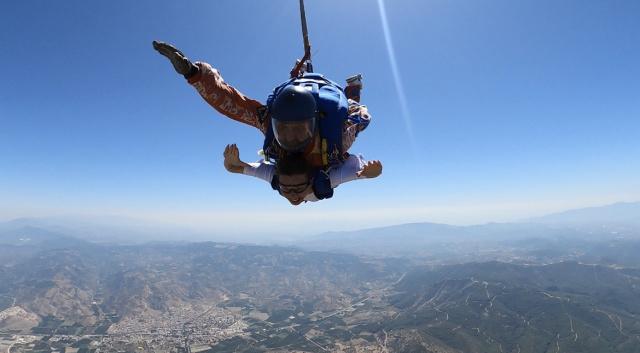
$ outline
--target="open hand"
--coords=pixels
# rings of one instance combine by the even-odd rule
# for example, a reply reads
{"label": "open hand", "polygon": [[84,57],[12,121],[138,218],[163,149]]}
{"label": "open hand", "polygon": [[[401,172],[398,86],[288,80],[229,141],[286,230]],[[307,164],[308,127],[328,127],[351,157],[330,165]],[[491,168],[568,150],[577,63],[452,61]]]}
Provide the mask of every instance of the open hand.
{"label": "open hand", "polygon": [[373,161],[368,161],[358,173],[357,172],[357,177],[374,178],[379,176],[382,172],[383,167],[382,164],[379,160],[375,160]]}
{"label": "open hand", "polygon": [[230,172],[235,173],[242,173],[246,164],[240,160],[239,150],[236,144],[230,144],[225,147],[225,149],[223,154],[224,158],[224,165],[226,169]]}
{"label": "open hand", "polygon": [[185,75],[189,73],[193,65],[185,55],[179,50],[173,46],[169,44],[163,42],[153,41],[153,48],[159,53],[164,56],[168,58],[172,64],[175,70],[180,74]]}

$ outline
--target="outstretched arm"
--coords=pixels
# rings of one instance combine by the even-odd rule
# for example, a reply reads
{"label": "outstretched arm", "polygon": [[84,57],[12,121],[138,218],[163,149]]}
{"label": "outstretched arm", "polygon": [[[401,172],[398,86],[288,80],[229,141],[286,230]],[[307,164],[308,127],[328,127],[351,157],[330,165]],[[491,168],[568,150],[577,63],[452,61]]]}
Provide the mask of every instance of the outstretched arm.
{"label": "outstretched arm", "polygon": [[228,172],[249,175],[261,179],[271,184],[271,182],[275,173],[275,166],[262,161],[258,163],[246,163],[241,160],[239,154],[239,150],[236,144],[231,144],[226,146],[224,153],[224,165]]}
{"label": "outstretched arm", "polygon": [[330,170],[329,175],[332,188],[334,188],[341,184],[357,179],[372,178],[378,177],[382,172],[383,167],[381,162],[377,160],[367,161],[360,155],[355,155],[351,154],[345,162],[336,168]]}
{"label": "outstretched arm", "polygon": [[195,88],[205,101],[220,113],[234,120],[258,128],[263,134],[266,130],[266,126],[261,116],[264,107],[262,103],[247,97],[233,87],[225,83],[219,72],[208,64],[200,62],[193,63],[179,50],[170,44],[154,41],[153,46],[158,53],[166,57],[172,64],[177,72],[185,77],[191,85]]}
{"label": "outstretched arm", "polygon": [[227,171],[234,173],[242,174],[245,168],[251,166],[240,159],[239,154],[239,150],[235,144],[231,144],[226,146],[223,154],[224,158],[224,166]]}
{"label": "outstretched arm", "polygon": [[[382,172],[382,164],[379,160],[369,161],[365,161],[361,155],[350,155],[348,159],[339,166],[330,170],[329,173],[329,177],[331,184],[331,188],[334,189],[340,185],[347,182],[358,179],[371,178],[377,178]],[[313,202],[319,201],[314,192],[308,195],[303,200]]]}

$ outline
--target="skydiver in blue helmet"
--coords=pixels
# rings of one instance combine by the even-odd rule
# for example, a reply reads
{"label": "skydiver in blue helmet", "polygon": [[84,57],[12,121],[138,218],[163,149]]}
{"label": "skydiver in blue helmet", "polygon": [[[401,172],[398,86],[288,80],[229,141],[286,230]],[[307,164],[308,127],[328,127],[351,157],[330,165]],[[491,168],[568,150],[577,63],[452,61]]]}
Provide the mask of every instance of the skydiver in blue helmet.
{"label": "skydiver in blue helmet", "polygon": [[[333,196],[329,171],[341,165],[350,156],[347,152],[360,132],[369,125],[371,118],[366,107],[359,102],[362,85],[359,75],[349,81],[345,92],[339,85],[320,74],[306,73],[288,80],[275,88],[265,104],[247,97],[224,81],[218,70],[206,63],[200,62],[193,63],[178,49],[168,44],[154,41],[153,48],[170,60],[175,70],[185,78],[212,107],[222,114],[232,119],[259,129],[265,136],[262,150],[265,162],[277,165],[278,161],[293,154],[304,157],[297,160],[305,160],[313,172],[310,183],[317,184],[317,196],[321,199]],[[287,187],[278,183],[274,188],[294,205],[297,201],[300,195],[288,191]]]}

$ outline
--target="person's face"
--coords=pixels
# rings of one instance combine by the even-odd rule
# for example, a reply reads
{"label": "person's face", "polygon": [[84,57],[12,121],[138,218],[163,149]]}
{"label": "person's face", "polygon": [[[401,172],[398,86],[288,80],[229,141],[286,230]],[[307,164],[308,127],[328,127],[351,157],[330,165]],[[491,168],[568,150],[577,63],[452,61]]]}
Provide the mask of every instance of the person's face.
{"label": "person's face", "polygon": [[279,175],[279,182],[280,194],[288,200],[293,205],[300,205],[304,200],[305,196],[311,192],[311,184],[309,175],[304,174],[296,174],[292,175]]}
{"label": "person's face", "polygon": [[313,119],[302,122],[282,122],[274,121],[274,132],[278,142],[285,150],[292,151],[301,150],[313,139]]}

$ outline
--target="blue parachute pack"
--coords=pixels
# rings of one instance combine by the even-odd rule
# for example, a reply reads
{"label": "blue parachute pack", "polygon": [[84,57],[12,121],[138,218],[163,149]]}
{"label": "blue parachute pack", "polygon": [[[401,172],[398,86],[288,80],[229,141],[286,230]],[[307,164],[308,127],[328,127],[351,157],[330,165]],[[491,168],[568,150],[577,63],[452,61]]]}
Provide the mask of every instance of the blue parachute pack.
{"label": "blue parachute pack", "polygon": [[[291,79],[276,87],[267,100],[267,112],[270,111],[274,100],[282,89],[290,85],[302,86],[309,89],[315,98],[318,110],[317,127],[321,141],[321,153],[323,169],[317,171],[314,178],[313,187],[315,195],[318,199],[332,198],[333,192],[327,171],[331,167],[343,162],[346,155],[342,142],[342,134],[344,125],[348,117],[348,100],[341,86],[317,73],[305,73],[303,76]],[[263,148],[265,160],[276,161],[286,152],[278,145],[274,135],[272,124],[268,121]],[[272,187],[278,191],[276,178],[272,182]]]}

